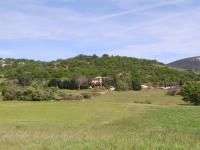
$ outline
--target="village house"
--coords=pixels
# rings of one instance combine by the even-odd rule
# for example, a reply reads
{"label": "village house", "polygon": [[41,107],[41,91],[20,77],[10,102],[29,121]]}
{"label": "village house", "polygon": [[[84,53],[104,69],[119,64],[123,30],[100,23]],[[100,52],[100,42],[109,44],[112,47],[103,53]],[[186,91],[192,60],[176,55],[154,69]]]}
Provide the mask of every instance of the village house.
{"label": "village house", "polygon": [[3,67],[7,66],[9,64],[5,64],[7,63],[3,60],[0,60],[0,66]]}
{"label": "village house", "polygon": [[91,80],[92,85],[95,86],[103,86],[104,83],[106,78],[104,77],[102,77],[98,76],[100,77],[95,77],[95,78]]}

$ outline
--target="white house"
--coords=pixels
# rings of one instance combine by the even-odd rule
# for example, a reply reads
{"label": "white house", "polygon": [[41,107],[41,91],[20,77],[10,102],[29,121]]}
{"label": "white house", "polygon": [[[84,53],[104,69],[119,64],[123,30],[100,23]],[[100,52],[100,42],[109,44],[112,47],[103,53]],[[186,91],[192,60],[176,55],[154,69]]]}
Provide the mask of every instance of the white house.
{"label": "white house", "polygon": [[102,86],[105,81],[106,78],[104,77],[102,77],[98,76],[100,77],[95,77],[95,78],[91,80],[91,82],[95,87],[95,85]]}

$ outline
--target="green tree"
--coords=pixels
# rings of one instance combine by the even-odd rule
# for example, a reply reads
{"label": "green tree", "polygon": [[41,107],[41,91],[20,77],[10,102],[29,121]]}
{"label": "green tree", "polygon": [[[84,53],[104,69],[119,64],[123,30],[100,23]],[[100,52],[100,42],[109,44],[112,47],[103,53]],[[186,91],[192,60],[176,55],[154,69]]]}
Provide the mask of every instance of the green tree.
{"label": "green tree", "polygon": [[31,74],[26,73],[24,74],[23,74],[18,78],[19,84],[23,86],[27,86],[31,84],[32,80],[32,78]]}
{"label": "green tree", "polygon": [[132,84],[133,88],[133,90],[138,91],[140,91],[142,89],[141,84],[138,80],[133,80]]}
{"label": "green tree", "polygon": [[121,73],[117,75],[116,76],[115,80],[116,90],[120,91],[124,91],[131,90],[132,89],[132,85],[131,74],[129,73]]}
{"label": "green tree", "polygon": [[188,82],[182,86],[181,91],[181,95],[183,96],[183,100],[186,102],[190,102],[192,104],[196,105],[200,105],[200,82]]}

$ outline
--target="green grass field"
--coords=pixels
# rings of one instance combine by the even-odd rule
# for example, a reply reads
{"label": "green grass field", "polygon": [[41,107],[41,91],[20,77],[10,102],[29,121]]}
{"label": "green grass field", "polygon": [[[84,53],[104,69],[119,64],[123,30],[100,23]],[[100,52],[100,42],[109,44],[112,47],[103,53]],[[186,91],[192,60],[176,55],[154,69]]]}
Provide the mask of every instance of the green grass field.
{"label": "green grass field", "polygon": [[[200,150],[200,107],[185,105],[179,96],[175,97],[167,96],[163,90],[146,90],[146,91],[136,92],[112,92],[95,98],[89,101],[76,101],[44,102],[0,102],[0,149],[3,150],[85,150],[146,150]],[[144,104],[148,102],[152,104]]]}

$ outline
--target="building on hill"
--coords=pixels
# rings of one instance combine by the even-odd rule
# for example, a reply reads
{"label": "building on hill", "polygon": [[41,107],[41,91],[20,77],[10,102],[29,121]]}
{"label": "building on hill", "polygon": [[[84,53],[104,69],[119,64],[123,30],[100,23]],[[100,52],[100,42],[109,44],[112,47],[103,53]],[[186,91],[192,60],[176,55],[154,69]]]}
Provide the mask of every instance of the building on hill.
{"label": "building on hill", "polygon": [[92,85],[95,86],[103,86],[103,85],[105,82],[106,77],[102,77],[98,76],[100,77],[95,77],[95,78],[91,80]]}
{"label": "building on hill", "polygon": [[4,61],[4,60],[0,60],[0,66],[3,67],[10,65],[8,64]]}
{"label": "building on hill", "polygon": [[18,62],[19,65],[25,65],[25,62]]}

